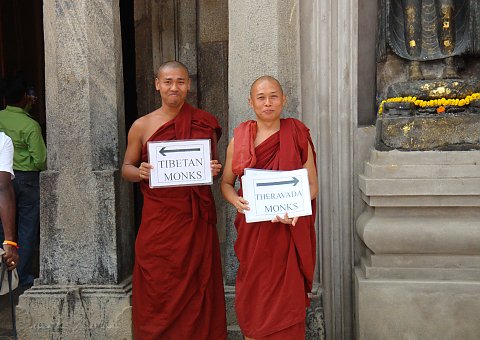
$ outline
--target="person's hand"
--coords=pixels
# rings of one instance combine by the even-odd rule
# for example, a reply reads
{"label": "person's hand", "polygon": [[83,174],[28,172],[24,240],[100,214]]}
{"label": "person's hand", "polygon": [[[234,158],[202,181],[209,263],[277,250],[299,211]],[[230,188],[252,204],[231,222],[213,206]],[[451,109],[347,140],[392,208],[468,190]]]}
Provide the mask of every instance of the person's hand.
{"label": "person's hand", "polygon": [[8,245],[4,244],[3,247],[5,253],[3,256],[4,260],[7,265],[8,270],[10,271],[16,268],[18,264],[19,258],[18,252],[16,247],[12,245]]}
{"label": "person's hand", "polygon": [[290,218],[288,217],[288,213],[285,213],[284,217],[282,219],[281,217],[277,215],[272,221],[273,223],[277,223],[280,222],[284,224],[295,226],[298,220],[298,217]]}
{"label": "person's hand", "polygon": [[248,203],[243,197],[239,196],[238,196],[235,201],[233,205],[234,205],[238,212],[244,214],[244,211],[247,210],[247,211],[250,210]]}
{"label": "person's hand", "polygon": [[153,170],[153,165],[150,164],[145,162],[142,162],[140,165],[139,170],[139,174],[140,180],[149,180],[150,176],[150,172],[152,168]]}
{"label": "person's hand", "polygon": [[220,173],[222,166],[218,161],[219,160],[211,160],[211,168],[212,176],[214,177],[218,175]]}

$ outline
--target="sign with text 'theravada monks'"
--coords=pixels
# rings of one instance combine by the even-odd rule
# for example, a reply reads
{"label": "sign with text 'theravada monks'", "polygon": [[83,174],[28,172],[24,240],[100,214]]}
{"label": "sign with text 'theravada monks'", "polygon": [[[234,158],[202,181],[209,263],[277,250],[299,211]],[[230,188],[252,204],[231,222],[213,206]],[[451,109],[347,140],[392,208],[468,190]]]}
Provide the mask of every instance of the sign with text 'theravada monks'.
{"label": "sign with text 'theravada monks'", "polygon": [[212,184],[212,176],[210,162],[211,158],[210,139],[197,139],[195,140],[180,140],[147,142],[149,164],[153,165],[150,176],[150,187],[184,186],[193,185],[203,185]]}
{"label": "sign with text 'theravada monks'", "polygon": [[250,210],[245,211],[246,222],[272,221],[277,215],[283,218],[286,212],[289,217],[307,216],[312,214],[308,173],[306,169],[302,169],[290,171],[280,171],[253,169],[245,169],[244,175],[242,181],[243,196],[249,203]]}

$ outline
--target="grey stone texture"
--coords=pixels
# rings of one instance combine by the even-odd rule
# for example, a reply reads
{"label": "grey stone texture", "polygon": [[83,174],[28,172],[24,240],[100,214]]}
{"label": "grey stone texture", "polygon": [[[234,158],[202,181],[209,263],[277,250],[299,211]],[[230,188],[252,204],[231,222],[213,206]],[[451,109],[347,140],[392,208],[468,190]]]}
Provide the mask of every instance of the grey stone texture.
{"label": "grey stone texture", "polygon": [[478,313],[480,309],[480,285],[479,281],[452,280],[448,281],[409,279],[397,280],[388,278],[366,279],[362,270],[357,268],[355,278],[357,311],[358,339],[379,340],[387,339],[396,340],[449,340],[453,339],[472,340],[478,339],[480,328],[478,321]]}
{"label": "grey stone texture", "polygon": [[357,0],[322,1],[304,0],[298,2],[300,9],[301,100],[302,112],[302,119],[310,128],[317,152],[317,163],[319,183],[318,210],[318,252],[317,259],[318,267],[316,279],[321,283],[326,336],[330,339],[350,339],[354,337],[353,312],[353,294],[352,269],[354,230],[354,179],[355,163],[362,158],[363,143],[369,139],[357,139],[358,122],[371,115],[364,99],[359,97],[358,87],[365,85],[369,78],[358,78],[365,75],[360,69],[374,63],[374,55],[363,48],[359,52],[359,44],[372,44],[364,39],[371,39],[366,31],[360,38],[358,30],[362,22],[374,21],[374,16],[360,9],[364,4]]}
{"label": "grey stone texture", "polygon": [[460,115],[440,115],[390,118],[386,117],[377,120],[378,136],[377,149],[384,150],[398,149],[407,151],[412,150],[463,150],[480,149],[480,114],[464,114]]}
{"label": "grey stone texture", "polygon": [[386,152],[372,151],[370,158],[365,164],[364,174],[359,176],[359,186],[368,207],[357,220],[356,229],[367,248],[355,272],[356,314],[357,335],[359,339],[477,339],[480,329],[476,316],[480,310],[480,301],[477,297],[480,291],[480,151],[440,151],[408,152],[392,151]]}
{"label": "grey stone texture", "polygon": [[[214,115],[222,128],[223,135],[218,142],[218,157],[221,164],[225,163],[225,153],[229,141],[228,132],[228,0],[213,1],[207,0],[197,1],[197,16],[198,20],[197,35],[197,54],[199,94],[198,99],[200,107]],[[214,181],[213,190],[217,211],[217,228],[222,254],[224,272],[226,276],[226,267],[225,254],[228,250],[226,244],[226,211],[229,205],[223,198],[220,191],[220,177]]]}
{"label": "grey stone texture", "polygon": [[121,340],[132,339],[131,312],[130,296],[131,292],[131,282],[128,280],[118,285],[83,285],[71,286],[51,285],[45,286],[37,284],[20,297],[17,309],[17,321],[19,339],[70,339],[74,340],[95,339],[115,339]]}
{"label": "grey stone texture", "polygon": [[131,332],[124,332],[132,319],[127,311],[130,303],[130,289],[125,288],[129,284],[121,284],[131,274],[133,262],[133,225],[131,215],[129,186],[121,180],[119,171],[125,145],[123,91],[120,27],[118,1],[49,1],[44,3],[44,15],[46,75],[48,170],[41,174],[41,186],[40,277],[32,288],[22,295],[17,309],[22,338],[69,338],[73,339],[102,338],[118,339],[117,329],[126,338],[131,338]]}
{"label": "grey stone texture", "polygon": [[232,136],[233,129],[241,122],[255,118],[253,111],[247,106],[251,83],[260,76],[269,75],[276,77],[282,85],[287,98],[285,113],[298,118],[300,101],[299,73],[300,71],[299,48],[297,36],[298,28],[298,2],[293,0],[281,1],[252,0],[240,1],[230,0],[228,4],[229,12],[229,70],[229,136]]}

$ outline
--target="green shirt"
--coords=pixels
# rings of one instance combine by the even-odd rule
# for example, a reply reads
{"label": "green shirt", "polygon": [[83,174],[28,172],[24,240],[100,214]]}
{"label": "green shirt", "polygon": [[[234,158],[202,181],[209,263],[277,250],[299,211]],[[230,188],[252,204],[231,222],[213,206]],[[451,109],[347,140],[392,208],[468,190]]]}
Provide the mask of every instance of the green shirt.
{"label": "green shirt", "polygon": [[0,131],[2,131],[11,138],[14,145],[14,157],[13,166],[14,170],[25,171],[36,171],[45,170],[46,166],[46,147],[42,135],[40,125],[25,111],[21,108],[12,106],[7,106],[4,110],[0,111]]}

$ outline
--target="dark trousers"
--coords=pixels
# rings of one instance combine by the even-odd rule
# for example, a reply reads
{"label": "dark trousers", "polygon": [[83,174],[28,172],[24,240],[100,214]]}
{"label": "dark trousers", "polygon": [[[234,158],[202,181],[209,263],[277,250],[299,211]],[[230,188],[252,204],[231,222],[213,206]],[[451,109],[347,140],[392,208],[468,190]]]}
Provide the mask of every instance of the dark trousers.
{"label": "dark trousers", "polygon": [[[15,171],[15,177],[13,183],[16,199],[16,221],[19,249],[18,251],[20,259],[17,269],[21,286],[32,286],[34,277],[32,270],[32,258],[38,243],[40,198],[39,183],[39,172],[35,171]],[[0,228],[0,239],[4,241],[3,228]]]}

